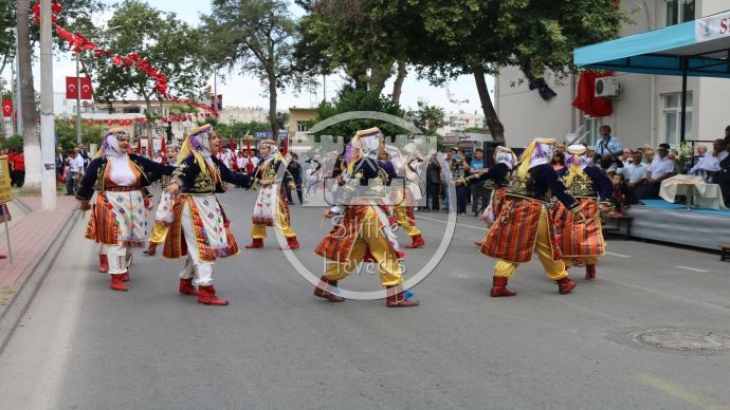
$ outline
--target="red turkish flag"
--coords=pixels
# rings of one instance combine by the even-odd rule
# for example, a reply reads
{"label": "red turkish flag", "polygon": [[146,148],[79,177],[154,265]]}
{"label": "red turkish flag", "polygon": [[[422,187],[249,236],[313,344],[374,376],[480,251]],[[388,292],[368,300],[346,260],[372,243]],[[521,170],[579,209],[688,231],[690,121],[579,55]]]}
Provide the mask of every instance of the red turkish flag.
{"label": "red turkish flag", "polygon": [[581,74],[578,85],[577,94],[572,104],[576,108],[582,111],[593,118],[608,116],[612,114],[613,110],[612,103],[610,99],[599,97],[595,97],[594,93],[595,89],[595,79],[608,76],[614,74],[609,71],[599,72],[588,70]]}
{"label": "red turkish flag", "polygon": [[80,99],[88,100],[93,98],[93,90],[90,77],[66,77],[66,99],[76,99],[78,94],[78,89],[80,86]]}
{"label": "red turkish flag", "polygon": [[8,99],[6,99],[2,101],[2,107],[3,117],[7,118],[12,116],[13,109],[13,105],[12,100]]}

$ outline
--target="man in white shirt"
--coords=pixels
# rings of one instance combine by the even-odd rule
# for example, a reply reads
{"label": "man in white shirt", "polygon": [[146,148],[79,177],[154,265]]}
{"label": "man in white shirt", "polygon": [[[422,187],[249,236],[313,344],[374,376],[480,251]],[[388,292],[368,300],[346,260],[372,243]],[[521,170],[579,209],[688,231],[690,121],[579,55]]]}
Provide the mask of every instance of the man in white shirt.
{"label": "man in white shirt", "polygon": [[631,158],[623,162],[624,166],[617,169],[617,174],[622,174],[628,186],[633,189],[636,196],[640,199],[645,196],[646,188],[644,184],[646,180],[648,165],[641,162],[643,156],[640,151],[635,151],[631,153]]}
{"label": "man in white shirt", "polygon": [[69,173],[66,180],[66,187],[67,191],[66,195],[75,195],[75,189],[77,181],[80,180],[81,175],[84,169],[84,158],[80,154],[80,150],[76,148],[71,159],[69,163]]}
{"label": "man in white shirt", "polygon": [[714,174],[721,170],[720,163],[724,158],[728,156],[728,151],[723,149],[724,145],[723,139],[716,139],[713,143],[713,150],[711,154],[706,154],[700,158],[694,167],[690,170],[690,174],[702,176],[706,182],[710,182]]}
{"label": "man in white shirt", "polygon": [[657,156],[652,161],[647,170],[647,183],[648,185],[646,198],[651,199],[659,199],[659,193],[662,181],[672,176],[675,171],[675,165],[674,161],[670,160],[668,156],[670,145],[662,142],[657,149]]}

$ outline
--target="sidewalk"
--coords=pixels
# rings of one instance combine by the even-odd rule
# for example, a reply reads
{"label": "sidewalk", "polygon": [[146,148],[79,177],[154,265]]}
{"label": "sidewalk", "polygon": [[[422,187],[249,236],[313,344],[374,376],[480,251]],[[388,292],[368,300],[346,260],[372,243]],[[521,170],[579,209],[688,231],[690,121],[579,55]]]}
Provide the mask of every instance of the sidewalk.
{"label": "sidewalk", "polygon": [[81,213],[76,210],[77,202],[73,196],[58,196],[56,211],[42,211],[41,197],[24,196],[14,198],[15,205],[11,213],[13,220],[9,225],[12,265],[8,253],[6,236],[4,226],[0,230],[0,254],[6,254],[9,258],[0,260],[0,352],[3,348],[49,270],[63,242]]}

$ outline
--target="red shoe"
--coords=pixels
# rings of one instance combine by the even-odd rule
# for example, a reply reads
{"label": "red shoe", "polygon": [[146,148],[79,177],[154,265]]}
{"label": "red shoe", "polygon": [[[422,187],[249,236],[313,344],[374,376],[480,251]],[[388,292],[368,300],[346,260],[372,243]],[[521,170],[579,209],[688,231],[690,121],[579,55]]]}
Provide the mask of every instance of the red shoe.
{"label": "red shoe", "polygon": [[262,248],[264,247],[263,239],[259,238],[260,239],[253,239],[251,243],[245,246],[245,248],[249,249]]}
{"label": "red shoe", "polygon": [[223,306],[228,305],[228,301],[217,297],[216,294],[215,289],[213,285],[207,286],[199,286],[197,302],[201,304]]}
{"label": "red shoe", "polygon": [[0,254],[0,259],[6,259],[7,257],[8,256],[4,254]]}
{"label": "red shoe", "polygon": [[400,261],[404,260],[406,256],[405,252],[401,250],[397,250],[396,252],[397,260]]}
{"label": "red shoe", "polygon": [[412,243],[405,246],[405,248],[411,249],[418,248],[419,248],[425,245],[425,242],[421,235],[422,234],[418,234],[412,237]]}
{"label": "red shoe", "polygon": [[507,289],[506,287],[508,283],[508,277],[493,277],[493,286],[490,292],[490,297],[508,297],[515,296],[517,292],[513,292]]}
{"label": "red shoe", "polygon": [[389,226],[397,226],[397,220],[393,217],[389,217],[388,220]]}
{"label": "red shoe", "polygon": [[192,278],[186,279],[182,279],[181,277],[179,287],[179,293],[187,295],[197,296],[200,294],[199,293],[193,285],[192,283],[193,279]]}
{"label": "red shoe", "polygon": [[595,280],[596,278],[596,266],[595,264],[591,265],[585,264],[586,272],[585,279],[588,280]]}
{"label": "red shoe", "polygon": [[481,247],[483,243],[480,241],[475,241],[474,243],[477,247]]}
{"label": "red shoe", "polygon": [[416,307],[420,305],[420,301],[416,300],[405,299],[403,292],[402,286],[401,285],[389,287],[386,290],[387,297],[386,298],[386,307]]}
{"label": "red shoe", "polygon": [[147,249],[143,251],[144,254],[149,256],[153,256],[156,254],[156,250],[157,244],[155,243],[150,243]]}
{"label": "red shoe", "polygon": [[296,237],[297,236],[288,238],[287,236],[287,246],[284,246],[280,248],[283,250],[294,250],[300,248],[300,245]]}
{"label": "red shoe", "polygon": [[577,283],[573,280],[566,276],[566,277],[556,281],[557,284],[558,282],[559,288],[559,293],[562,294],[569,294],[577,285]]}
{"label": "red shoe", "polygon": [[319,284],[315,287],[314,294],[315,296],[326,299],[330,302],[343,302],[346,300],[344,298],[335,295],[329,292],[327,289],[337,288],[338,282],[335,280],[331,280],[322,275]]}
{"label": "red shoe", "polygon": [[126,272],[120,275],[123,282],[128,282],[130,280],[130,276],[129,271]]}
{"label": "red shoe", "polygon": [[127,291],[128,289],[123,281],[122,276],[122,274],[111,274],[110,288],[115,291]]}
{"label": "red shoe", "polygon": [[99,272],[104,273],[108,273],[109,269],[108,259],[107,255],[99,255],[99,269],[98,267]]}

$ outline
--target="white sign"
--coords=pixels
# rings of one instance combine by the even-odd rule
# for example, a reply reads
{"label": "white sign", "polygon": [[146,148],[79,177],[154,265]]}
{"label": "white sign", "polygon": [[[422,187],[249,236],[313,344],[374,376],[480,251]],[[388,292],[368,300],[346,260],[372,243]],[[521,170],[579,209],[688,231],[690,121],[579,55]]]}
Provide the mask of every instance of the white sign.
{"label": "white sign", "polygon": [[702,18],[695,21],[695,42],[702,42],[724,37],[730,37],[730,11]]}

